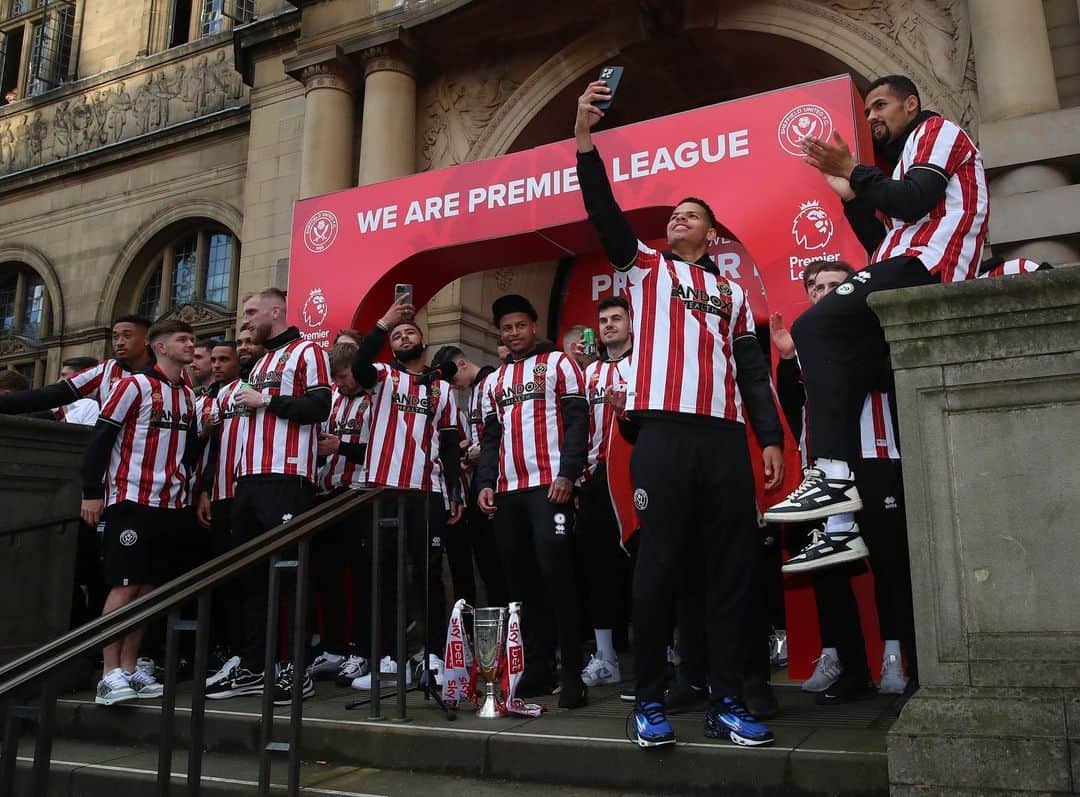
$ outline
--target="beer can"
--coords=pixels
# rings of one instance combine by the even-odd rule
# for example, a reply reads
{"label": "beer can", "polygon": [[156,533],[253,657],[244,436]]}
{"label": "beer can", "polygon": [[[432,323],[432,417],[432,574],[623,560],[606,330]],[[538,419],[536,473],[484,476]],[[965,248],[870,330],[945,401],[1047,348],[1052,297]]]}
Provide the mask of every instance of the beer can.
{"label": "beer can", "polygon": [[587,328],[582,332],[583,352],[587,356],[596,356],[597,354],[596,334],[591,328]]}

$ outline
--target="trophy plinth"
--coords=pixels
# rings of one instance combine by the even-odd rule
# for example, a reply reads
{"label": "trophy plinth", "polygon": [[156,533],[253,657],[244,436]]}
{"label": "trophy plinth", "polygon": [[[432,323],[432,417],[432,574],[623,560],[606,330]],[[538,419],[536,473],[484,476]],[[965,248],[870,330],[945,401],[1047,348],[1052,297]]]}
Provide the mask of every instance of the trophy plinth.
{"label": "trophy plinth", "polygon": [[478,718],[493,719],[501,716],[498,708],[497,691],[497,681],[501,664],[505,655],[507,620],[507,609],[502,607],[475,608],[473,626],[478,673],[485,685],[485,692],[482,703],[477,712]]}

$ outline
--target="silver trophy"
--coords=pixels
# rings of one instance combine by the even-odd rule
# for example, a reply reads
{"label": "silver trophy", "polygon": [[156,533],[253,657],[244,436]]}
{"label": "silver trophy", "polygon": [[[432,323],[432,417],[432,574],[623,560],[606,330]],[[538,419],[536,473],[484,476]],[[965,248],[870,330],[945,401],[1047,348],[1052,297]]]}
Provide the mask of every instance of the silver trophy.
{"label": "silver trophy", "polygon": [[500,716],[497,700],[497,680],[500,668],[505,656],[508,612],[505,607],[474,608],[474,618],[473,629],[475,654],[480,678],[486,685],[483,701],[476,715],[481,718],[496,718]]}

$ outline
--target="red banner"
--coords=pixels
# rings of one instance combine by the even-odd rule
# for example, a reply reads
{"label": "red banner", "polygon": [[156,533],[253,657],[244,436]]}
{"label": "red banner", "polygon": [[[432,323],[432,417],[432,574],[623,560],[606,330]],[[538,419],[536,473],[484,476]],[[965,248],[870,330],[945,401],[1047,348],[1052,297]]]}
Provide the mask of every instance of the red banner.
{"label": "red banner", "polygon": [[[418,306],[454,278],[479,271],[598,252],[600,244],[585,217],[576,176],[574,142],[567,140],[505,156],[299,201],[295,204],[289,282],[289,319],[307,337],[328,346],[337,327],[370,326],[391,301],[394,282],[413,282]],[[860,158],[870,163],[872,150],[858,95],[849,77],[840,76],[600,132],[594,138],[608,168],[616,197],[643,239],[662,235],[669,209],[686,195],[701,195],[711,204],[730,238],[752,254],[772,306],[793,318],[807,303],[799,278],[805,264],[814,258],[845,259],[857,266],[865,264],[865,253],[844,222],[841,204],[816,171],[802,162],[797,142],[807,133],[825,137],[838,130]]]}

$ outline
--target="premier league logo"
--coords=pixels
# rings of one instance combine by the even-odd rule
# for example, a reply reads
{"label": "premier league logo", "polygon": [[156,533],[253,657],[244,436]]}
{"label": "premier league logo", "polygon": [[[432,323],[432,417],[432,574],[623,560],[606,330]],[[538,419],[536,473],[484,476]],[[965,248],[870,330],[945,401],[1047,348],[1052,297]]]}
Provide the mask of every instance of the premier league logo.
{"label": "premier league logo", "polygon": [[811,200],[800,204],[800,211],[794,218],[791,231],[797,244],[809,251],[826,248],[834,234],[834,225],[827,212],[822,208],[817,200]]}
{"label": "premier league logo", "polygon": [[302,309],[302,316],[305,323],[310,327],[316,327],[321,325],[325,321],[327,314],[327,302],[321,288],[313,288]]}
{"label": "premier league logo", "polygon": [[783,118],[778,128],[778,140],[782,149],[790,155],[802,156],[802,142],[808,135],[826,141],[833,133],[833,124],[831,118],[825,109],[817,105],[808,104],[796,107]]}
{"label": "premier league logo", "polygon": [[305,226],[304,233],[304,242],[307,249],[313,253],[320,253],[328,249],[333,243],[338,233],[339,225],[335,214],[330,211],[319,211],[310,218]]}

